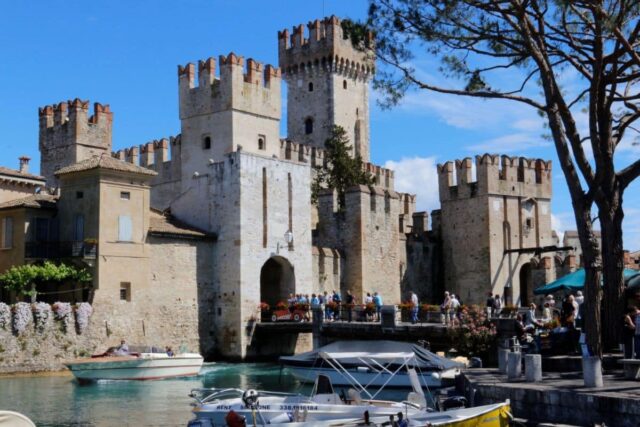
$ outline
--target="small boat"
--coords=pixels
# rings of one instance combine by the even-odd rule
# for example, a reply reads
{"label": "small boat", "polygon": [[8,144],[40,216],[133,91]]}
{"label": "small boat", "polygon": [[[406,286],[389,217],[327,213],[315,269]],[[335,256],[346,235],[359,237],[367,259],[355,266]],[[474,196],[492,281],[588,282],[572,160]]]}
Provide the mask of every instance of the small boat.
{"label": "small boat", "polygon": [[115,355],[113,348],[102,354],[70,361],[64,363],[71,371],[79,382],[89,382],[99,380],[150,380],[177,377],[185,377],[198,375],[203,363],[203,357],[196,353],[181,353],[170,355],[160,349],[141,346],[131,346],[128,355]]}
{"label": "small boat", "polygon": [[20,413],[9,411],[0,410],[0,427],[36,427],[32,420]]}
{"label": "small boat", "polygon": [[289,369],[296,378],[304,382],[312,383],[318,375],[327,375],[335,386],[351,386],[354,380],[368,387],[405,388],[412,387],[407,371],[398,367],[405,366],[413,368],[420,373],[422,387],[433,388],[444,387],[452,383],[455,377],[464,366],[464,364],[439,356],[418,345],[404,342],[388,341],[339,341],[312,351],[293,356],[280,357],[280,363]]}
{"label": "small boat", "polygon": [[358,391],[350,388],[346,394],[339,395],[335,392],[328,377],[319,374],[310,397],[299,394],[252,390],[230,389],[193,389],[190,396],[196,400],[193,411],[195,418],[188,423],[189,427],[215,427],[228,425],[227,418],[231,412],[238,418],[247,420],[247,426],[252,419],[255,425],[280,424],[298,422],[319,422],[321,426],[332,420],[358,420],[367,411],[371,417],[387,417],[401,412],[414,416],[426,411],[426,402],[424,396],[417,393],[409,393],[407,401],[398,402],[370,399],[363,399]]}

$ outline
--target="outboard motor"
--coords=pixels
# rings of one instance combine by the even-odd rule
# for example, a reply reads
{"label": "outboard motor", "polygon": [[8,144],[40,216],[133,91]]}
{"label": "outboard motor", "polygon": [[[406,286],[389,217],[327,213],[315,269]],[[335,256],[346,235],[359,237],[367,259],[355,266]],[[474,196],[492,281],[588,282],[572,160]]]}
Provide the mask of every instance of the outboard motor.
{"label": "outboard motor", "polygon": [[466,407],[467,403],[467,399],[463,396],[455,396],[445,399],[442,403],[442,409],[445,411],[452,409],[458,409]]}
{"label": "outboard motor", "polygon": [[257,407],[259,394],[256,390],[252,389],[247,389],[243,394],[241,398],[242,402],[244,403],[247,408],[253,408]]}

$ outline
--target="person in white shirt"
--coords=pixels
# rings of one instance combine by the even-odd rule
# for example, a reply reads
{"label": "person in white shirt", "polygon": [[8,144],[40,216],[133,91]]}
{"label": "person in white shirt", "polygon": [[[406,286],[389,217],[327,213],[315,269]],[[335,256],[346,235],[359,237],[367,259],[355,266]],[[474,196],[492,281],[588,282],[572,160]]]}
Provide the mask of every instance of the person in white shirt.
{"label": "person in white shirt", "polygon": [[411,315],[413,325],[414,324],[418,322],[418,317],[419,301],[417,296],[413,291],[409,294],[411,295],[410,300],[412,304],[412,310]]}
{"label": "person in white shirt", "polygon": [[461,305],[456,295],[455,294],[451,294],[450,299],[450,314],[449,312],[451,322],[453,322],[454,318],[457,316],[459,309]]}

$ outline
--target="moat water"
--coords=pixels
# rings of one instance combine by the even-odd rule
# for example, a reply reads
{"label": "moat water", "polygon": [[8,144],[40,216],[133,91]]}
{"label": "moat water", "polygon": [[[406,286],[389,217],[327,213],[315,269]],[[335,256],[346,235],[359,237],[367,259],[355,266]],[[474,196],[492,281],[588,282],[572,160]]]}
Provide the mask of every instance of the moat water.
{"label": "moat water", "polygon": [[[102,381],[87,385],[80,385],[70,376],[41,376],[0,378],[0,410],[11,410],[20,412],[28,416],[39,426],[186,426],[191,416],[191,398],[187,397],[192,388],[229,387],[250,388],[292,392],[308,393],[312,387],[299,382],[277,364],[221,364],[206,364],[198,377],[156,381]],[[389,399],[400,400],[406,397],[406,392],[391,390],[380,397]]]}

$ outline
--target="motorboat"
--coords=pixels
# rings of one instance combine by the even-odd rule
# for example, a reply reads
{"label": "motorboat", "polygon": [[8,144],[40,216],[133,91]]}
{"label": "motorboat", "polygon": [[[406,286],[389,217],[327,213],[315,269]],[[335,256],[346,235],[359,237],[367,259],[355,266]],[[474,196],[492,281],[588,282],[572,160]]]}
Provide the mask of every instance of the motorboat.
{"label": "motorboat", "polygon": [[366,411],[369,416],[387,418],[400,412],[413,416],[426,411],[426,402],[423,394],[411,392],[405,402],[397,402],[362,398],[360,393],[354,389],[350,389],[341,395],[335,392],[329,378],[323,375],[318,375],[310,397],[299,394],[237,389],[193,389],[190,396],[196,400],[193,411],[195,418],[188,423],[189,427],[214,427],[232,425],[227,418],[232,414],[239,419],[247,420],[247,425],[285,424],[300,422],[317,422],[323,425],[332,420],[346,420],[350,421],[361,419]]}
{"label": "motorboat", "polygon": [[[367,387],[408,388],[412,386],[407,370],[398,368],[405,366],[411,367],[419,373],[422,386],[433,389],[450,385],[456,376],[465,365],[435,354],[418,345],[404,342],[388,341],[338,341],[312,351],[293,356],[280,357],[280,363],[289,369],[296,378],[304,382],[313,383],[318,375],[328,376],[334,386],[352,386],[354,380]],[[331,357],[321,357],[327,354]]]}
{"label": "motorboat", "polygon": [[[286,424],[292,427],[303,427],[381,426],[388,425],[391,418],[397,419],[398,413],[402,413],[409,426],[418,427],[507,427],[513,419],[509,401],[470,408],[457,408],[439,412],[432,412],[426,407],[424,394],[417,392],[410,392],[406,401],[395,402],[361,398],[360,393],[353,389],[349,390],[346,396],[335,393],[329,379],[321,374],[317,379],[310,397],[297,394],[250,390],[230,389],[192,389],[191,397],[197,399],[193,411],[195,418],[189,421],[188,427],[209,427],[245,425],[262,426],[273,424]],[[416,375],[410,368],[410,378]]]}
{"label": "motorboat", "polygon": [[35,423],[26,416],[20,413],[11,411],[0,410],[0,427],[36,427]]}
{"label": "motorboat", "polygon": [[86,358],[81,358],[63,363],[81,383],[99,380],[147,380],[193,376],[198,375],[203,363],[203,357],[196,353],[181,352],[174,355],[155,347],[139,346],[131,346],[127,354],[117,353],[113,347],[105,353]]}

